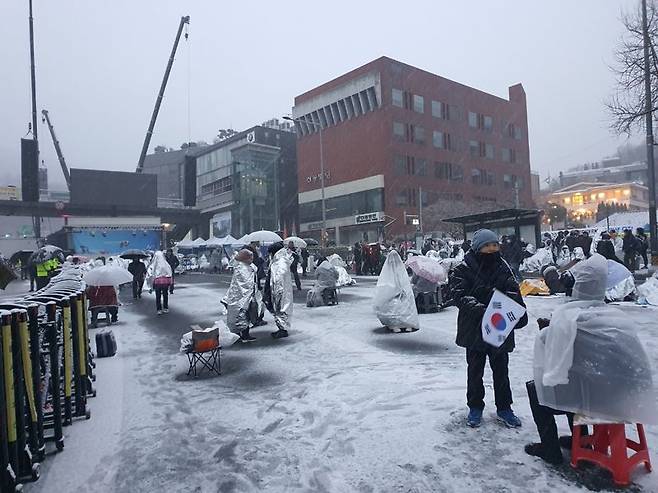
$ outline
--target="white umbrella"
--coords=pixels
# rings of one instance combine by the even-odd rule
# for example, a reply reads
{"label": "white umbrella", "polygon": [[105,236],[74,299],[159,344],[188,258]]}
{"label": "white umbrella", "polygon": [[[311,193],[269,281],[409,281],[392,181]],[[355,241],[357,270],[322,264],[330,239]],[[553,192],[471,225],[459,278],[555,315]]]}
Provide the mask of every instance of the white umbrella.
{"label": "white umbrella", "polygon": [[192,242],[194,247],[201,247],[206,245],[206,240],[200,237],[198,237]]}
{"label": "white umbrella", "polygon": [[411,269],[415,274],[431,282],[438,283],[447,281],[447,273],[441,264],[427,257],[419,256],[412,256],[407,260],[405,265]]}
{"label": "white umbrella", "polygon": [[305,248],[307,247],[307,243],[303,239],[296,236],[291,236],[283,240],[286,246],[292,241],[295,247],[298,248]]}
{"label": "white umbrella", "polygon": [[115,286],[130,282],[132,282],[133,278],[131,274],[125,269],[121,267],[110,265],[105,265],[92,269],[84,274],[83,279],[87,285],[94,286]]}
{"label": "white umbrella", "polygon": [[261,231],[256,231],[249,234],[244,237],[244,242],[245,244],[253,242],[269,243],[273,243],[282,241],[282,238],[277,234],[271,231],[263,230],[259,230]]}

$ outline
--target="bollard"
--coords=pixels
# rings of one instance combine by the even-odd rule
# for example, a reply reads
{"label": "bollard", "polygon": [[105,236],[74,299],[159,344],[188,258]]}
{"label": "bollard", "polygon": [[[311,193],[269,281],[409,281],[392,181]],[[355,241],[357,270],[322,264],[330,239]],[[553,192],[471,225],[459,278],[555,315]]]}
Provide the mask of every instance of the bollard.
{"label": "bollard", "polygon": [[75,417],[81,417],[90,418],[90,413],[87,409],[86,400],[87,391],[86,378],[86,370],[85,347],[83,336],[81,305],[79,293],[70,297],[72,325],[73,370],[74,376],[74,387]]}
{"label": "bollard", "polygon": [[30,304],[27,309],[28,311],[28,323],[30,350],[32,365],[32,379],[34,391],[34,397],[36,412],[37,439],[36,448],[33,453],[40,462],[45,458],[44,426],[43,423],[43,405],[40,389],[41,385],[40,356],[41,346],[39,338],[39,320],[38,305],[34,304]]}
{"label": "bollard", "polygon": [[10,449],[12,445],[9,441],[9,431],[10,423],[8,414],[9,402],[7,398],[7,382],[5,369],[7,364],[4,351],[5,345],[5,326],[10,326],[11,320],[10,312],[0,310],[0,404],[0,440],[0,491],[14,491],[18,482],[11,462]]}
{"label": "bollard", "polygon": [[53,302],[48,302],[46,306],[47,317],[49,325],[47,333],[48,337],[50,356],[51,374],[50,381],[52,386],[53,406],[53,427],[54,433],[53,437],[57,449],[61,451],[64,447],[63,429],[63,425],[61,403],[61,388],[60,383],[61,373],[58,342],[58,333],[61,326],[61,319],[57,319],[57,305]]}
{"label": "bollard", "polygon": [[72,364],[73,360],[71,338],[71,312],[69,300],[63,299],[59,304],[62,309],[62,331],[63,341],[64,363],[64,425],[72,425]]}
{"label": "bollard", "polygon": [[4,381],[7,434],[8,459],[10,466],[15,473],[19,470],[18,465],[18,454],[16,420],[16,416],[13,363],[12,344],[11,321],[12,317],[10,312],[5,312],[2,316],[0,327],[2,339]]}
{"label": "bollard", "polygon": [[29,418],[27,421],[26,426],[28,433],[28,443],[30,451],[34,457],[35,452],[39,452],[38,422],[36,404],[36,396],[35,385],[33,379],[33,362],[30,349],[30,337],[28,325],[28,314],[26,310],[22,310],[18,315],[19,340],[23,374],[23,379],[25,383],[25,395]]}
{"label": "bollard", "polygon": [[[16,438],[18,454],[18,468],[16,471],[18,478],[26,478],[31,477],[32,480],[37,480],[39,476],[39,464],[34,462],[28,443],[28,421],[26,418],[26,389],[31,383],[26,380],[25,368],[23,360],[20,318],[26,323],[26,311],[23,309],[15,309],[11,311],[11,330],[12,352],[14,379],[16,425]],[[31,368],[28,376],[31,380]]]}

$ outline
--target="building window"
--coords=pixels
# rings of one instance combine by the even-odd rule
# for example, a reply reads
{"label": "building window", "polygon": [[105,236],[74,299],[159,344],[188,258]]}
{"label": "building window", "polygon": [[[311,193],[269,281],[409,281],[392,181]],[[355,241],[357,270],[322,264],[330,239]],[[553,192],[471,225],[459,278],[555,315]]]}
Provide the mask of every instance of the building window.
{"label": "building window", "polygon": [[493,118],[490,116],[484,116],[483,119],[483,129],[487,131],[491,131],[493,128]]}
{"label": "building window", "polygon": [[472,180],[471,178],[472,183],[476,185],[480,185],[493,186],[495,183],[495,176],[493,173],[483,169],[476,169],[478,168],[472,170],[471,174]]}
{"label": "building window", "polygon": [[427,164],[425,159],[420,158],[415,160],[415,172],[414,174],[418,176],[426,176],[427,174]]}
{"label": "building window", "polygon": [[472,158],[473,157],[480,157],[480,144],[478,141],[470,140],[469,143],[469,152]]}
{"label": "building window", "polygon": [[405,139],[405,126],[403,123],[394,121],[393,124],[393,133],[394,137],[398,140],[404,141]]}
{"label": "building window", "polygon": [[424,113],[424,99],[422,96],[418,95],[413,95],[413,110],[416,112],[420,113]]}
{"label": "building window", "polygon": [[512,123],[508,123],[506,129],[505,135],[508,137],[513,138],[516,140],[521,140],[522,137],[521,128]]}
{"label": "building window", "polygon": [[424,144],[425,142],[425,135],[424,128],[420,126],[413,126],[413,141],[420,144]]}
{"label": "building window", "polygon": [[436,118],[443,119],[443,110],[444,104],[440,102],[432,100],[431,103],[431,112],[432,116]]}
{"label": "building window", "polygon": [[491,144],[485,144],[485,157],[488,159],[495,159],[495,153],[494,146]]}
{"label": "building window", "polygon": [[401,206],[409,205],[408,204],[408,195],[406,190],[400,192],[396,194],[396,205]]}
{"label": "building window", "polygon": [[394,168],[394,174],[397,176],[402,176],[406,174],[406,160],[405,156],[399,155],[395,155],[393,164]]}
{"label": "building window", "polygon": [[433,142],[433,146],[436,148],[443,149],[445,148],[445,143],[444,136],[443,132],[437,131],[433,131],[432,138]]}
{"label": "building window", "polygon": [[469,127],[487,131],[488,132],[492,131],[493,127],[493,117],[469,111],[468,118],[469,123]]}
{"label": "building window", "polygon": [[393,106],[396,106],[402,108],[404,107],[404,93],[403,91],[399,89],[393,88],[392,91],[392,102]]}
{"label": "building window", "polygon": [[436,162],[435,165],[435,177],[439,179],[450,180],[450,181],[459,182],[463,181],[463,169],[461,165],[451,163],[447,162]]}
{"label": "building window", "polygon": [[478,117],[477,113],[471,112],[469,110],[468,115],[468,119],[469,127],[473,128],[477,128],[478,126]]}
{"label": "building window", "polygon": [[431,100],[431,108],[432,116],[444,120],[451,120],[455,118],[457,114],[456,107],[442,102]]}

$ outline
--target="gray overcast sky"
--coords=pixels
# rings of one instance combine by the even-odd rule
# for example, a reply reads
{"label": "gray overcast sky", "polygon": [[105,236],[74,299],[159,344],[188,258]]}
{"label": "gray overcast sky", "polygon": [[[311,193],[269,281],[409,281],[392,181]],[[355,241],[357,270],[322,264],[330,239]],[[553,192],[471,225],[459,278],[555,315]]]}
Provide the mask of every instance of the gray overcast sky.
{"label": "gray overcast sky", "polygon": [[[619,18],[622,11],[635,8],[639,0],[557,0],[540,2],[528,0],[416,1],[265,1],[237,2],[202,0],[191,2],[164,0],[114,1],[64,0],[57,2],[34,0],[38,109],[48,108],[69,167],[134,170],[180,15],[191,15],[190,42],[181,42],[149,151],[158,143],[177,148],[188,139],[188,82],[190,87],[191,139],[212,141],[218,128],[232,127],[238,130],[290,112],[294,96],[382,55],[388,56],[507,99],[507,87],[521,81],[527,93],[530,131],[531,166],[545,175],[576,164],[597,160],[625,142],[608,131],[608,116],[603,103],[612,92],[614,80],[607,66],[613,61],[613,50],[623,31]],[[30,107],[27,0],[0,1],[3,41],[0,45],[0,186],[18,182],[20,166],[20,137],[26,133]],[[63,181],[46,126],[39,123],[40,147],[52,181]]]}

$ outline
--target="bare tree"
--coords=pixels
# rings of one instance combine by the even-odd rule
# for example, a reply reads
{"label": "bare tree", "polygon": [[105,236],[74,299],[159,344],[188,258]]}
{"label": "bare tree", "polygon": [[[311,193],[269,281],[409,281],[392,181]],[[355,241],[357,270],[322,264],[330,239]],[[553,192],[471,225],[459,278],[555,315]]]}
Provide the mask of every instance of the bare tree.
{"label": "bare tree", "polygon": [[[611,128],[620,134],[625,133],[630,135],[635,130],[644,128],[644,121],[646,114],[644,79],[644,67],[642,17],[641,9],[637,8],[634,12],[624,14],[621,19],[627,31],[621,40],[615,52],[616,65],[610,68],[616,76],[617,82],[614,94],[606,104],[612,117]],[[647,6],[647,14],[650,45],[650,69],[652,85],[652,112],[658,108],[658,59],[656,55],[655,43],[658,38],[658,9],[654,0],[649,0]]]}
{"label": "bare tree", "polygon": [[214,143],[217,143],[227,139],[238,133],[237,131],[231,128],[227,128],[229,129],[219,129],[217,135],[214,140]]}

